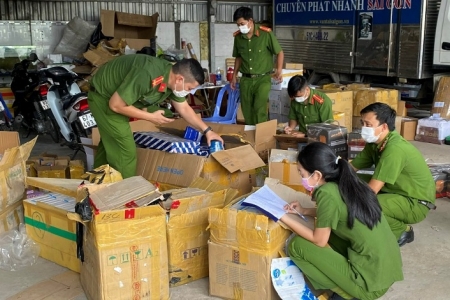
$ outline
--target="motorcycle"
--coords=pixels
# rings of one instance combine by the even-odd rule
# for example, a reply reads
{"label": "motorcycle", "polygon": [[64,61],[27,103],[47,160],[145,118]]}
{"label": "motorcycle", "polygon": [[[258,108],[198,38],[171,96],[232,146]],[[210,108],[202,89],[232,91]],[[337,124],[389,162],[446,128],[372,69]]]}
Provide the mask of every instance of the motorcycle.
{"label": "motorcycle", "polygon": [[13,130],[12,122],[13,118],[5,102],[0,93],[0,131],[9,131]]}
{"label": "motorcycle", "polygon": [[47,96],[47,100],[55,119],[59,126],[61,134],[69,146],[69,147],[74,148],[80,142],[79,137],[86,137],[89,135],[89,131],[79,127],[77,120],[79,111],[84,109],[87,105],[87,94],[82,92],[76,82],[76,80],[82,80],[77,74],[62,67],[51,67],[53,68],[43,69],[51,85]]}
{"label": "motorcycle", "polygon": [[28,59],[24,59],[20,63],[16,63],[13,68],[12,77],[11,89],[15,97],[13,105],[15,114],[13,122],[13,129],[19,131],[20,127],[25,127],[28,131],[27,138],[33,129],[39,134],[49,134],[54,142],[58,143],[59,139],[58,126],[54,119],[47,101],[47,96],[48,90],[47,81],[44,75],[41,71],[29,71],[28,69],[31,63],[35,63],[39,61],[36,54],[32,53]]}

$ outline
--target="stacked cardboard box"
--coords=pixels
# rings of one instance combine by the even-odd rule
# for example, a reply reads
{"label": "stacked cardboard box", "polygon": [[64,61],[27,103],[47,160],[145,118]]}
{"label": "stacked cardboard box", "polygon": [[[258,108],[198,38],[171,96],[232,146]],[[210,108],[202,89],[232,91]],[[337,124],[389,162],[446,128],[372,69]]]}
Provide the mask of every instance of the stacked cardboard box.
{"label": "stacked cardboard box", "polygon": [[39,156],[34,157],[30,157],[27,162],[27,175],[30,177],[53,178],[82,179],[81,178],[85,170],[83,161],[77,160],[70,161],[70,157],[66,156],[59,156],[52,154],[44,153]]}
{"label": "stacked cardboard box", "polygon": [[[243,209],[240,204],[245,196],[231,203],[222,209],[210,209],[209,218],[211,238],[209,245],[209,266],[210,294],[221,298],[249,300],[258,299],[262,300],[279,299],[272,285],[270,269],[272,259],[281,256],[287,240],[291,232],[283,227],[281,223],[277,223],[260,213]],[[278,180],[268,178],[265,183],[279,196],[288,203],[300,200],[303,207],[314,207],[308,196],[280,184]]]}
{"label": "stacked cardboard box", "polygon": [[315,142],[321,142],[326,144],[330,146],[334,150],[336,154],[346,159],[348,154],[347,135],[347,128],[345,127],[333,124],[319,123],[321,124],[312,124],[308,126],[308,134],[307,132],[308,139],[308,143]]}
{"label": "stacked cardboard box", "polygon": [[440,79],[436,89],[433,103],[433,107],[431,112],[433,116],[440,117],[446,119],[450,119],[450,76],[445,76]]}
{"label": "stacked cardboard box", "polygon": [[37,138],[23,145],[20,145],[19,136],[17,132],[0,132],[0,233],[11,230],[23,221],[23,209],[21,201],[25,192],[26,165],[25,163],[28,158],[37,139]]}

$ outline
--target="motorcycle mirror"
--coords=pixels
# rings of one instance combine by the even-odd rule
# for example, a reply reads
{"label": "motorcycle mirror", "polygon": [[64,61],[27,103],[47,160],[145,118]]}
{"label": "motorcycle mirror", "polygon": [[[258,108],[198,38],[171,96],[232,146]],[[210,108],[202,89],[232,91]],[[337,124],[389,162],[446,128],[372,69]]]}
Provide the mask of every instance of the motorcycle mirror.
{"label": "motorcycle mirror", "polygon": [[32,60],[30,61],[34,62],[38,60],[38,55],[37,57],[36,53],[31,53],[29,56],[29,60]]}

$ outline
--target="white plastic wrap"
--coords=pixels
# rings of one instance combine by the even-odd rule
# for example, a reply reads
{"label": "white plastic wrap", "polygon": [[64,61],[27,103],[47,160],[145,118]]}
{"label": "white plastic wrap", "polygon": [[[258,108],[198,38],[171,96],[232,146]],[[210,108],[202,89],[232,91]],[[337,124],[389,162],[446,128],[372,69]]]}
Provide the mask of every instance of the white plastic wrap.
{"label": "white plastic wrap", "polygon": [[62,54],[63,56],[74,57],[78,57],[82,55],[85,51],[90,41],[91,36],[97,26],[90,24],[79,17],[75,17],[67,24],[65,29],[61,40],[54,50],[54,54]]}
{"label": "white plastic wrap", "polygon": [[440,140],[444,140],[447,136],[450,136],[450,121],[446,120],[442,118],[431,117],[429,118],[418,119],[418,124],[416,132],[416,134],[420,135],[424,135],[422,127],[426,127],[439,129],[438,130],[438,134],[437,138]]}
{"label": "white plastic wrap", "polygon": [[298,153],[297,151],[284,151],[283,153],[279,153],[270,156],[269,162],[281,162],[286,161],[290,163],[297,163]]}
{"label": "white plastic wrap", "polygon": [[20,224],[18,229],[11,230],[0,235],[0,269],[11,271],[16,271],[35,264],[39,255],[40,249],[39,245],[35,243],[32,239],[27,236],[26,229],[24,224]]}

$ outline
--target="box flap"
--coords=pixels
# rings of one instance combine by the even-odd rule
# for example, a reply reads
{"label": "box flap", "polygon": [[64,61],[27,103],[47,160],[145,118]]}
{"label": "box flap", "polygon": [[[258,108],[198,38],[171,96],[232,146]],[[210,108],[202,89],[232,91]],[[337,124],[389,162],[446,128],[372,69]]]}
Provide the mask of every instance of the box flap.
{"label": "box flap", "polygon": [[285,134],[277,134],[279,135],[274,135],[274,138],[279,142],[289,142],[306,143],[308,142],[308,139],[306,138],[295,137],[291,135]]}
{"label": "box flap", "polygon": [[82,180],[72,179],[47,178],[28,177],[26,179],[26,184],[30,186],[35,187],[52,192],[58,193],[66,195],[73,197],[77,197],[77,190],[80,185],[83,181]]}
{"label": "box flap", "polygon": [[154,26],[152,17],[138,14],[133,14],[120,12],[116,12],[117,22],[118,24],[137,27],[152,27]]}
{"label": "box flap", "polygon": [[115,15],[115,11],[109,10],[101,10],[100,21],[102,25],[102,32],[105,36],[110,37],[114,37],[114,31]]}
{"label": "box flap", "polygon": [[255,151],[250,145],[243,146],[227,150],[217,151],[219,152],[212,153],[212,156],[225,168],[231,173],[233,173],[239,170],[243,172],[255,169],[264,166],[265,164]]}

